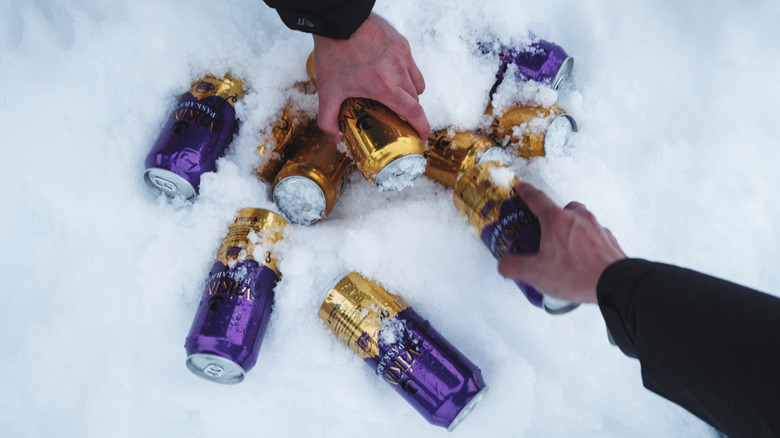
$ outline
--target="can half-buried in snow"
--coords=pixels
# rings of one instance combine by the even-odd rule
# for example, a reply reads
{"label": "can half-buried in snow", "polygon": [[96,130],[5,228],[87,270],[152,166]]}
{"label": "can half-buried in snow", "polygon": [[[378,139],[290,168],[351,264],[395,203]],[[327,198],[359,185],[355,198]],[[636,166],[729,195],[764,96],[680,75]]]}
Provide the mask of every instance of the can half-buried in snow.
{"label": "can half-buried in snow", "polygon": [[228,232],[221,245],[215,262],[206,281],[206,285],[185,345],[187,356],[186,365],[193,373],[214,382],[232,384],[241,382],[247,372],[254,367],[269,320],[274,299],[274,289],[280,278],[271,246],[280,240],[287,221],[280,216],[267,210],[254,208],[246,208],[239,211],[235,220],[228,228]]}
{"label": "can half-buried in snow", "polygon": [[155,194],[164,194],[170,198],[177,197],[192,199],[198,193],[202,174],[215,170],[215,163],[225,152],[238,128],[234,106],[244,93],[242,81],[227,74],[222,79],[209,75],[193,82],[189,91],[182,96],[153,146],[145,161],[144,181]]}
{"label": "can half-buried in snow", "polygon": [[518,156],[528,159],[541,156],[557,156],[566,155],[571,145],[572,134],[579,131],[575,119],[558,106],[545,107],[524,105],[518,105],[505,110],[502,115],[494,116],[490,129],[490,137],[500,143],[507,140],[512,144]]}
{"label": "can half-buried in snow", "polygon": [[333,141],[312,122],[299,140],[301,144],[294,155],[286,162],[275,178],[273,190],[273,201],[290,222],[300,225],[310,225],[329,214],[342,190],[346,175],[351,167],[351,160],[347,154],[338,150],[337,144]]}
{"label": "can half-buried in snow", "polygon": [[490,138],[467,131],[455,131],[451,133],[446,130],[439,130],[432,132],[428,138],[428,147],[426,151],[427,165],[425,174],[448,188],[454,188],[457,178],[469,167],[480,162],[491,161],[498,161],[506,163],[511,162],[511,157]]}
{"label": "can half-buried in snow", "polygon": [[[573,69],[574,59],[567,54],[564,49],[554,43],[542,40],[538,40],[526,46],[516,48],[507,46],[501,46],[496,49],[500,58],[499,69],[497,75],[497,84],[503,81],[510,65],[515,65],[517,79],[523,81],[532,80],[550,85],[555,90],[559,89],[569,78]],[[482,42],[480,46],[484,52],[494,51],[491,44]]]}
{"label": "can half-buried in snow", "polygon": [[[258,154],[260,158],[260,164],[255,170],[256,175],[268,183],[273,183],[276,176],[288,158],[294,154],[298,144],[297,139],[311,121],[311,117],[304,111],[296,106],[291,99],[285,106],[276,121],[261,132],[264,141],[258,146]],[[293,90],[308,95],[316,93],[316,88],[312,81],[302,81],[295,84]]]}
{"label": "can half-buried in snow", "polygon": [[319,310],[319,316],[338,338],[343,341],[410,404],[431,423],[452,430],[468,415],[479,402],[487,389],[479,369],[422,318],[398,296],[390,293],[376,283],[353,271],[339,279],[327,292]]}
{"label": "can half-buried in snow", "polygon": [[[456,208],[467,217],[470,224],[478,231],[483,242],[497,260],[508,254],[533,254],[538,252],[541,236],[541,228],[538,220],[514,189],[517,178],[510,168],[501,163],[493,161],[477,164],[467,169],[457,182],[454,190],[453,199]],[[542,307],[549,313],[554,314],[568,313],[579,305],[545,295],[521,280],[517,280],[516,284],[533,306]]]}

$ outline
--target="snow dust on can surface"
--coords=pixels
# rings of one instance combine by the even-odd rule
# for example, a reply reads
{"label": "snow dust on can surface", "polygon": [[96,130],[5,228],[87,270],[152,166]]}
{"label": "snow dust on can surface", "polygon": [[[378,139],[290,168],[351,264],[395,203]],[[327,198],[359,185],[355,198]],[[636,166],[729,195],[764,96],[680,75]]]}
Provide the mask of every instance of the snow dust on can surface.
{"label": "snow dust on can surface", "polygon": [[490,137],[500,143],[507,139],[520,157],[528,159],[540,156],[557,156],[566,155],[571,146],[572,134],[578,130],[576,122],[573,117],[557,106],[546,107],[525,105],[518,105],[505,110],[502,115],[494,116],[490,129]]}
{"label": "snow dust on can surface", "polygon": [[145,160],[144,180],[150,190],[157,194],[165,194],[168,198],[181,197],[185,199],[193,199],[199,191],[201,175],[215,170],[215,163],[225,152],[238,128],[234,105],[244,95],[243,82],[227,73],[223,78],[208,75],[201,79],[192,82],[190,90],[181,97]]}
{"label": "snow dust on can surface", "polygon": [[428,138],[428,147],[426,151],[427,164],[425,175],[437,181],[446,187],[453,188],[459,176],[469,167],[479,162],[496,160],[508,163],[510,159],[509,155],[490,138],[474,133],[466,131],[455,131],[451,133],[446,130],[439,130],[431,133]]}
{"label": "snow dust on can surface", "polygon": [[[482,241],[497,260],[508,254],[533,254],[538,252],[541,236],[541,229],[539,221],[519,195],[515,192],[514,187],[518,179],[511,169],[499,162],[492,161],[475,165],[466,170],[456,184],[453,196],[453,200],[456,207],[479,233]],[[520,280],[515,280],[516,284],[532,305],[543,308],[550,314],[560,314],[571,311],[579,305],[544,295],[532,286]]]}
{"label": "snow dust on can surface", "polygon": [[433,328],[399,297],[388,292],[376,283],[353,271],[340,279],[328,290],[319,310],[319,316],[338,338],[345,343],[389,384],[430,423],[453,430],[473,409],[481,400],[487,388],[479,369]]}
{"label": "snow dust on can surface", "polygon": [[[284,218],[268,210],[255,208],[244,208],[239,211],[222,242],[215,261],[207,278],[203,294],[185,344],[187,357],[186,365],[193,373],[214,382],[231,384],[241,382],[247,372],[254,367],[270,317],[274,296],[274,289],[281,277],[272,253],[272,245],[281,239],[283,231],[288,223]],[[262,255],[260,259],[255,258],[256,254]]]}
{"label": "snow dust on can surface", "polygon": [[425,145],[414,128],[384,105],[373,100],[361,98],[349,98],[342,103],[339,115],[339,128],[356,165],[365,178],[374,182],[379,191],[397,191],[409,186],[425,171],[426,161],[424,156]]}
{"label": "snow dust on can surface", "polygon": [[286,162],[275,178],[273,190],[273,200],[284,216],[291,222],[298,225],[310,225],[329,214],[342,190],[348,170],[352,167],[351,160],[347,154],[338,150],[337,144],[333,141],[313,123],[307,129],[300,139],[301,144],[294,155]]}
{"label": "snow dust on can surface", "polygon": [[257,147],[261,162],[255,170],[256,175],[268,183],[272,183],[284,164],[290,156],[294,154],[298,145],[297,140],[310,120],[306,113],[296,109],[291,105],[286,105],[277,120],[263,133],[265,138],[262,144]]}

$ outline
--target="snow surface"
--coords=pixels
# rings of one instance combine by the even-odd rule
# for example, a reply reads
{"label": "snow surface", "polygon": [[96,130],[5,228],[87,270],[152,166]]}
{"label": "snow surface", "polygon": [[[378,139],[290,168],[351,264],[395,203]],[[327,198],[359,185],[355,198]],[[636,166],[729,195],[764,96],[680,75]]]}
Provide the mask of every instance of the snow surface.
{"label": "snow surface", "polygon": [[[642,388],[639,365],[608,344],[598,308],[588,305],[557,318],[527,304],[514,285],[497,275],[495,262],[451,203],[451,193],[424,177],[401,193],[382,193],[355,172],[330,217],[310,228],[294,227],[276,247],[283,278],[258,364],[238,386],[222,386],[198,378],[186,369],[183,344],[201,294],[202,284],[227,226],[239,207],[271,207],[269,186],[252,175],[260,129],[272,123],[294,81],[306,78],[304,63],[312,47],[311,37],[287,30],[274,12],[258,0],[193,1],[1,0],[0,5],[0,124],[4,169],[0,175],[3,302],[0,311],[4,379],[0,379],[0,429],[5,437],[42,437],[447,436],[447,431],[430,425],[326,329],[316,316],[322,290],[342,269],[359,270],[400,295],[482,369],[491,391],[451,436],[542,437],[709,437],[712,431],[691,414]],[[408,37],[428,87],[420,99],[434,128],[478,126],[497,63],[473,49],[477,40],[525,41],[529,30],[564,47],[576,59],[573,86],[561,93],[559,103],[576,118],[580,128],[570,155],[514,164],[519,174],[552,192],[559,202],[583,201],[617,237],[629,255],[680,264],[774,293],[780,292],[780,237],[777,230],[780,149],[776,129],[780,96],[780,3],[769,1],[729,2],[508,1],[475,2],[380,0],[375,8]],[[201,194],[193,204],[165,202],[149,195],[142,181],[143,161],[174,103],[195,77],[229,70],[246,79],[251,89],[238,106],[243,129],[216,173],[204,175]]]}

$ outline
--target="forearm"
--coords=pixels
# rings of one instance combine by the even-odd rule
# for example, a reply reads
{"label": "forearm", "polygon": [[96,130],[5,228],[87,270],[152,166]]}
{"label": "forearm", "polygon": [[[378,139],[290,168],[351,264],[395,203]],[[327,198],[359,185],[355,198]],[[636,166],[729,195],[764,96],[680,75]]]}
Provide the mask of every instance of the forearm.
{"label": "forearm", "polygon": [[682,268],[634,259],[627,259],[613,263],[603,272],[597,287],[599,305],[608,327],[619,346],[625,353],[640,360],[644,385],[649,389],[679,404],[732,437],[747,436],[780,436],[780,417],[774,412],[780,401],[780,320],[780,299],[725,281]]}
{"label": "forearm", "polygon": [[346,39],[365,21],[374,6],[375,0],[264,0],[267,5],[275,9],[285,24],[291,29],[323,36],[334,39]]}

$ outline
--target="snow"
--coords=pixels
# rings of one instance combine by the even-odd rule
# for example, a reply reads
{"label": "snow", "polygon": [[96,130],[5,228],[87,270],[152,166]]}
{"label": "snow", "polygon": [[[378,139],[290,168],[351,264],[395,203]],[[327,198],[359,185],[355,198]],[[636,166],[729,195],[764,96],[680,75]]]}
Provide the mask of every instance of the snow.
{"label": "snow", "polygon": [[[423,176],[403,192],[383,192],[354,172],[330,216],[311,227],[292,227],[274,248],[283,276],[258,364],[240,385],[222,386],[200,379],[186,369],[183,344],[220,241],[238,208],[272,208],[269,185],[253,176],[261,134],[285,105],[294,82],[307,78],[304,65],[312,46],[311,37],[290,31],[260,0],[103,2],[94,0],[4,0],[0,5],[0,123],[4,169],[0,175],[4,297],[0,312],[5,378],[0,381],[0,429],[6,437],[393,436],[447,436],[447,431],[430,425],[324,327],[316,314],[323,291],[342,270],[358,270],[398,294],[481,369],[491,391],[451,436],[711,437],[710,429],[687,412],[642,388],[639,365],[608,344],[603,321],[594,305],[555,318],[528,304],[513,284],[497,275],[494,260],[452,204],[452,193]],[[780,150],[774,120],[780,120],[780,40],[776,26],[780,13],[778,2],[660,2],[527,1],[459,2],[379,1],[375,8],[408,38],[428,87],[420,99],[434,129],[472,129],[481,124],[497,62],[475,49],[477,41],[498,38],[507,43],[528,42],[528,31],[564,47],[576,60],[572,85],[561,91],[558,102],[580,125],[569,154],[513,164],[518,175],[549,191],[559,203],[580,200],[616,235],[627,254],[687,266],[776,294],[780,289],[780,237],[777,230]],[[250,90],[237,106],[242,130],[215,173],[204,175],[197,201],[168,203],[150,195],[142,180],[143,161],[170,110],[195,77],[229,72],[245,79]],[[524,91],[526,98],[550,99],[549,91]]]}

